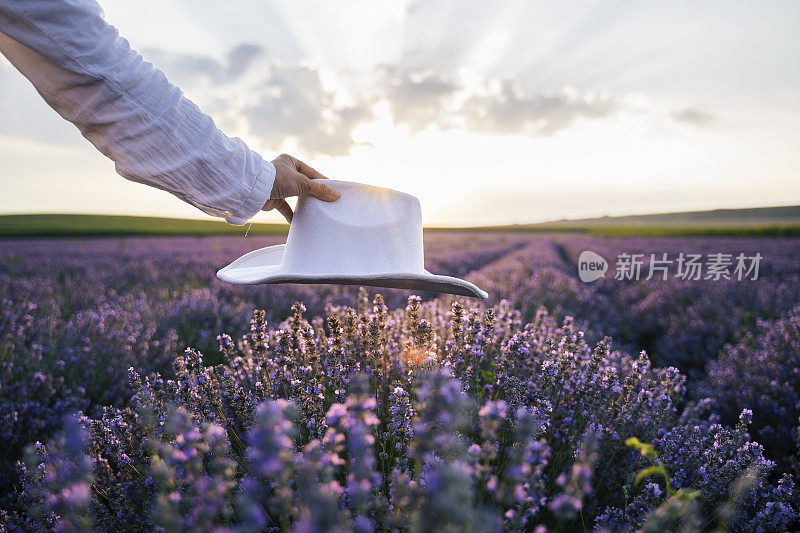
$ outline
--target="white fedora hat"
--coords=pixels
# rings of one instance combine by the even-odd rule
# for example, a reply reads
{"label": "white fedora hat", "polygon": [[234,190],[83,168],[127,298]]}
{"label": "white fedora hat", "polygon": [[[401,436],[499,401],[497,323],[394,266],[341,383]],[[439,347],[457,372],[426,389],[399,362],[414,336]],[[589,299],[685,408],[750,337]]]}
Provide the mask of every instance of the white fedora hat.
{"label": "white fedora hat", "polygon": [[397,191],[351,182],[329,180],[325,181],[342,194],[335,202],[324,202],[312,196],[299,198],[285,244],[270,246],[246,254],[217,272],[219,279],[233,284],[324,283],[425,290],[487,299],[489,294],[463,279],[429,273],[424,267],[423,236],[420,204],[416,197]]}

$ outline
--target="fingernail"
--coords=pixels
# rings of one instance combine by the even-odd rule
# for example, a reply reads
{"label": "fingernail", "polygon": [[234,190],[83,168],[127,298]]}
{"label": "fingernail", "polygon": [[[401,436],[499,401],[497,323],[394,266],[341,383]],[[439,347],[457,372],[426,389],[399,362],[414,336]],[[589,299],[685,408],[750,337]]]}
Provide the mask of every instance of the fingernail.
{"label": "fingernail", "polygon": [[330,189],[331,191],[331,195],[334,199],[335,200],[340,198],[342,193],[334,189]]}

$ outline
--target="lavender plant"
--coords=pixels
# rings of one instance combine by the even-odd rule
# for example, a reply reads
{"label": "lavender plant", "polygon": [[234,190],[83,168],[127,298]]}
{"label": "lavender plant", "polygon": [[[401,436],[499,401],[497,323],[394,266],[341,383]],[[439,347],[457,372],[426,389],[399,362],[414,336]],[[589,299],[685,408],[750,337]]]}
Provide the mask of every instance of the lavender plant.
{"label": "lavender plant", "polygon": [[[581,236],[431,234],[430,268],[467,277],[497,296],[485,306],[450,297],[407,297],[400,291],[386,291],[384,296],[338,287],[279,287],[255,292],[208,281],[214,268],[243,252],[249,244],[229,239],[114,240],[0,242],[0,421],[0,524],[10,531],[87,529],[260,531],[349,530],[655,530],[675,527],[767,531],[797,529],[797,494],[791,474],[797,471],[798,427],[792,365],[797,310],[771,323],[795,304],[798,284],[794,240],[764,244],[763,255],[772,257],[759,284],[621,283],[608,280],[587,286],[575,278],[574,252],[587,247],[605,254],[660,244],[673,251],[687,242],[589,239]],[[624,445],[630,436],[652,444],[664,473],[636,480],[654,461]],[[750,241],[710,240],[701,247],[723,251]],[[722,350],[721,359],[710,365],[707,383],[702,370]]]}
{"label": "lavender plant", "polygon": [[[45,452],[46,471],[69,472],[64,483],[26,474],[39,471],[34,464],[22,468],[21,500],[37,503],[49,512],[8,511],[3,515],[10,529],[52,528],[61,523],[79,527],[180,530],[282,531],[297,530],[417,531],[437,528],[486,531],[606,527],[635,529],[654,522],[662,514],[675,515],[674,489],[702,493],[704,500],[678,513],[691,523],[715,524],[714,509],[728,501],[731,528],[740,529],[759,521],[788,528],[797,517],[791,503],[794,487],[789,477],[774,485],[768,480],[773,465],[747,434],[748,414],[733,428],[699,420],[677,409],[685,392],[683,376],[673,368],[655,369],[644,354],[630,356],[613,349],[609,338],[592,347],[569,318],[559,325],[543,309],[527,325],[507,303],[481,310],[410,298],[406,308],[390,311],[379,294],[369,305],[362,294],[362,312],[347,306],[329,306],[325,320],[306,320],[301,303],[294,306],[290,318],[271,328],[260,310],[255,313],[248,332],[235,342],[228,336],[219,336],[225,363],[207,366],[200,351],[190,349],[174,359],[171,375],[127,373],[133,396],[126,407],[107,406],[99,417],[84,418],[88,433],[68,425],[69,445],[62,456]],[[624,445],[632,434],[656,443],[665,469],[663,478],[642,486],[636,482],[642,456]],[[739,478],[754,468],[763,473],[761,481],[731,497]],[[70,499],[76,485],[86,488],[87,498]],[[766,521],[770,508],[782,511]]]}

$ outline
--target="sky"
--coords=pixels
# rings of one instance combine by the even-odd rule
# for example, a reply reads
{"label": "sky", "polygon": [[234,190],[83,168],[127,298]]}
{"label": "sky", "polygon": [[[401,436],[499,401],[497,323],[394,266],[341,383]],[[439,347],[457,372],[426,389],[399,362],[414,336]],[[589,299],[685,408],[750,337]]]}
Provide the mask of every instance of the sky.
{"label": "sky", "polygon": [[[174,0],[101,0],[107,19],[149,61],[161,69],[229,135],[240,137],[268,160],[283,152],[299,157],[329,177],[386,186],[419,196],[425,224],[463,226],[520,223],[569,218],[721,208],[800,204],[800,3],[793,1],[752,2],[734,1],[486,1]],[[49,212],[124,214],[200,218],[207,216],[169,194],[124,180],[106,159],[44,103],[30,84],[0,57],[0,213]],[[280,221],[277,213],[261,213],[253,221]]]}

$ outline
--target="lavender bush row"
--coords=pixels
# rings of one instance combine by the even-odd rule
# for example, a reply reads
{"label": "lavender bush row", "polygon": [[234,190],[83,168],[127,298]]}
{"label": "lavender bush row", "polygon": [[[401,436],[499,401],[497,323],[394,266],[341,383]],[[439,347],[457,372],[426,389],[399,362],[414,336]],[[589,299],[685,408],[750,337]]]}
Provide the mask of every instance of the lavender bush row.
{"label": "lavender bush row", "polygon": [[[225,333],[218,337],[224,363],[209,367],[193,348],[173,360],[173,376],[129,370],[128,380],[134,395],[126,407],[107,406],[97,415],[68,419],[62,434],[47,444],[33,446],[19,469],[16,503],[1,516],[10,530],[80,529],[266,531],[500,530],[669,529],[682,525],[739,530],[785,530],[797,524],[791,477],[772,482],[774,465],[747,433],[752,412],[745,410],[735,427],[720,425],[699,404],[680,413],[676,406],[685,400],[684,377],[674,368],[654,368],[644,354],[630,356],[612,348],[609,338],[591,346],[569,318],[559,325],[542,309],[527,324],[508,302],[480,310],[410,298],[405,309],[390,311],[379,295],[372,302],[362,291],[355,306],[329,306],[325,317],[305,318],[302,304],[294,304],[290,318],[270,329],[264,311],[256,311],[247,334],[235,341]],[[630,436],[652,444],[659,453],[642,454],[624,444]]]}
{"label": "lavender bush row", "polygon": [[[573,328],[582,329],[593,343],[611,334],[627,354],[646,346],[659,366],[677,365],[691,373],[691,395],[678,394],[676,419],[651,434],[634,434],[660,447],[667,470],[690,481],[675,480],[676,495],[648,479],[649,504],[629,509],[630,495],[644,486],[635,482],[635,471],[644,466],[638,458],[624,482],[610,480],[602,492],[614,491],[624,502],[593,503],[596,525],[617,528],[632,524],[706,516],[726,516],[726,523],[756,525],[756,515],[784,509],[794,490],[782,472],[797,472],[797,407],[792,316],[768,324],[797,303],[796,241],[789,239],[762,240],[726,239],[605,239],[576,236],[456,234],[428,235],[428,269],[465,276],[488,289],[496,299],[507,296],[520,324],[538,321],[540,306],[546,306],[557,320],[574,314]],[[219,367],[223,360],[216,341],[218,331],[229,331],[237,339],[253,307],[265,308],[263,319],[278,324],[296,298],[308,303],[311,316],[339,313],[337,305],[345,305],[367,317],[371,307],[351,288],[290,286],[278,288],[241,289],[212,281],[213,270],[251,247],[250,241],[229,238],[175,239],[91,239],[83,242],[42,240],[0,242],[0,300],[0,416],[4,445],[0,453],[0,505],[18,520],[18,509],[38,507],[20,500],[14,462],[22,456],[23,446],[36,440],[48,441],[66,413],[81,410],[92,420],[102,419],[108,406],[124,413],[136,388],[126,377],[129,366],[145,377],[156,371],[163,381],[175,380],[174,357],[190,344],[205,354],[202,365]],[[609,279],[586,285],[576,278],[576,253],[592,248],[611,260],[617,252],[697,252],[760,251],[765,257],[760,281],[747,283],[657,281],[625,283]],[[691,447],[704,455],[690,471],[706,476],[703,461],[733,465],[715,484],[732,494],[688,501],[677,495],[683,488],[697,485],[699,477],[684,476],[681,460],[689,449],[659,438],[673,434],[694,435]],[[767,447],[759,457],[719,455],[716,434],[735,426],[743,409],[752,409],[754,438]],[[556,486],[564,489],[556,507],[575,503],[578,488],[587,487],[597,496],[596,480],[583,483],[589,469],[580,467],[566,474]],[[450,297],[439,297],[426,313],[437,343],[448,337]],[[228,438],[231,449],[245,449],[253,421],[243,420],[234,438]],[[706,382],[702,368],[729,342],[740,340],[741,344],[727,348]],[[571,451],[589,464],[606,455],[587,446]],[[755,486],[763,494],[739,511],[742,490]],[[396,307],[405,297],[403,291],[387,291],[388,308]],[[472,398],[475,386],[453,367],[454,375]],[[314,334],[325,340],[328,333],[319,318],[311,321]],[[397,391],[398,397],[416,401],[414,387]],[[143,502],[138,516],[151,516],[153,503]],[[484,405],[485,396],[473,400],[473,412]],[[233,491],[239,491],[242,483],[238,466]],[[656,514],[651,512],[658,501],[666,502]],[[773,506],[757,510],[766,497]],[[258,401],[291,395],[258,396]],[[352,392],[347,382],[342,404]],[[313,420],[322,425],[327,410]],[[409,371],[428,369],[408,363]],[[488,308],[481,306],[474,315],[478,317]],[[752,360],[759,372],[748,372]],[[747,457],[751,467],[739,468]],[[140,465],[150,465],[146,454]],[[410,416],[405,427],[414,429]],[[777,469],[764,455],[779,463]]]}
{"label": "lavender bush row", "polygon": [[798,422],[800,412],[800,305],[775,322],[759,322],[759,332],[744,337],[738,344],[727,347],[717,360],[711,362],[708,381],[703,384],[703,393],[715,399],[716,409],[726,419],[730,420],[737,410],[748,409],[753,412],[753,430],[759,441],[764,443],[784,468],[799,472],[797,458],[800,429]]}
{"label": "lavender bush row", "polygon": [[[0,411],[0,432],[4,446],[0,450],[0,506],[11,492],[12,468],[26,444],[49,438],[66,413],[79,409],[96,417],[105,405],[124,407],[132,393],[126,378],[129,366],[145,374],[156,370],[171,378],[171,360],[185,347],[190,345],[208,354],[207,363],[221,362],[216,337],[221,330],[240,335],[253,308],[266,309],[267,320],[282,320],[294,301],[301,298],[318,315],[331,303],[356,304],[357,288],[326,286],[291,286],[248,288],[230,286],[214,279],[214,271],[251,247],[281,241],[278,237],[253,239],[225,238],[148,238],[67,240],[37,239],[0,241]],[[429,266],[436,269],[453,254],[461,268],[471,265],[477,268],[518,244],[519,239],[499,238],[495,235],[435,234],[430,239]],[[404,303],[405,291],[387,291],[395,306]]]}
{"label": "lavender bush row", "polygon": [[[575,276],[578,257],[582,250],[596,251],[610,262],[610,269],[605,278],[589,285],[590,290],[611,311],[592,316],[591,322],[623,343],[641,349],[646,349],[657,364],[677,366],[693,380],[704,379],[706,363],[717,357],[727,343],[735,342],[756,329],[759,320],[774,320],[787,312],[798,303],[800,291],[800,272],[797,268],[797,258],[800,254],[800,243],[797,239],[697,238],[614,238],[572,236],[556,239]],[[661,259],[665,252],[669,260],[676,261],[680,254],[699,254],[704,258],[715,253],[761,255],[758,280],[705,279],[705,271],[699,280],[682,280],[675,277],[678,267],[674,264],[666,281],[658,273],[648,281],[651,253]],[[640,281],[623,281],[615,279],[614,262],[620,253],[644,254]],[[576,312],[576,316],[589,317]]]}

